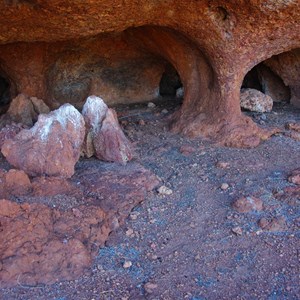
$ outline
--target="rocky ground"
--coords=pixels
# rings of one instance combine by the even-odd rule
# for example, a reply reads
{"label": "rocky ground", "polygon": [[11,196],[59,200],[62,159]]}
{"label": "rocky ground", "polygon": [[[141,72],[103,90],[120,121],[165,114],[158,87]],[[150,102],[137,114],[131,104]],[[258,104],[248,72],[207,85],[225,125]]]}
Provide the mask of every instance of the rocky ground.
{"label": "rocky ground", "polygon": [[[86,274],[75,280],[61,282],[51,285],[29,285],[20,280],[15,288],[0,289],[0,298],[9,300],[16,299],[78,300],[83,299],[187,299],[191,300],[214,299],[299,299],[300,291],[299,263],[300,255],[300,188],[287,180],[291,172],[299,167],[299,136],[297,131],[284,127],[288,123],[300,122],[300,111],[288,105],[276,104],[272,112],[263,114],[249,113],[258,124],[267,127],[280,127],[283,131],[253,149],[234,149],[222,147],[202,139],[191,140],[167,131],[167,119],[175,107],[168,102],[151,108],[144,105],[118,108],[119,119],[127,135],[135,145],[135,158],[125,168],[137,163],[151,171],[161,179],[159,192],[155,189],[147,194],[145,200],[133,209],[123,225],[112,233],[106,243],[98,252],[92,266]],[[76,172],[69,184],[81,182],[84,187],[91,187],[89,198],[97,197],[94,184],[101,184],[101,171],[107,165],[94,159],[83,159],[76,166]],[[66,209],[78,206],[76,194],[62,192],[54,196],[13,199],[17,202],[28,201],[61,206]],[[232,203],[244,196],[251,196],[263,200],[263,210],[241,213],[232,208]],[[1,167],[8,169],[7,163],[1,157]],[[126,169],[115,164],[113,168],[123,168],[123,175],[126,179]],[[79,190],[84,193],[89,193],[84,189]]]}

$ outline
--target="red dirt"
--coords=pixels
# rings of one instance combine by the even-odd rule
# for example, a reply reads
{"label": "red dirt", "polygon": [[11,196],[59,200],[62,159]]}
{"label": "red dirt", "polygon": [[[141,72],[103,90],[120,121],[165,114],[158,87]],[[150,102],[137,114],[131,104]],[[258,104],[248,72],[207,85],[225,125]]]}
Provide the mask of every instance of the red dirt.
{"label": "red dirt", "polygon": [[[148,299],[297,299],[300,292],[299,284],[300,188],[288,182],[288,178],[299,162],[299,141],[287,137],[284,127],[287,122],[300,123],[299,111],[285,105],[275,105],[275,109],[262,118],[260,114],[250,114],[255,121],[267,127],[274,126],[281,128],[284,133],[278,134],[255,149],[236,149],[224,148],[202,139],[189,140],[166,130],[166,119],[160,112],[163,108],[159,106],[151,110],[144,105],[130,110],[122,109],[122,119],[128,121],[125,131],[132,141],[136,143],[137,161],[161,178],[161,183],[173,191],[172,195],[161,195],[154,191],[147,196],[146,200],[133,210],[123,226],[112,233],[105,246],[99,250],[86,274],[74,280],[49,285],[39,284],[35,286],[27,285],[26,281],[19,280],[14,288],[0,290],[1,299]],[[41,196],[43,192],[35,196],[10,197],[17,203],[27,202],[31,205],[43,205],[67,212],[72,208],[82,204],[82,195],[91,203],[102,202],[101,209],[109,211],[116,203],[110,199],[117,199],[122,195],[123,202],[118,208],[118,214],[123,220],[132,207],[142,200],[141,196],[131,197],[135,202],[130,204],[127,200],[128,191],[126,187],[132,181],[128,172],[134,163],[130,163],[125,167],[100,162],[93,159],[79,161],[75,174],[65,187],[55,195]],[[244,196],[254,196],[264,201],[263,210],[246,213],[238,213],[232,207],[233,201]],[[187,155],[180,151],[188,147],[196,149]],[[227,183],[230,187],[225,190],[220,189],[222,183]],[[264,231],[258,226],[262,223],[267,224]],[[8,169],[8,165],[3,160],[2,167]],[[146,123],[139,126],[141,118]],[[166,107],[171,112],[173,107]],[[118,171],[110,173],[112,169]]]}

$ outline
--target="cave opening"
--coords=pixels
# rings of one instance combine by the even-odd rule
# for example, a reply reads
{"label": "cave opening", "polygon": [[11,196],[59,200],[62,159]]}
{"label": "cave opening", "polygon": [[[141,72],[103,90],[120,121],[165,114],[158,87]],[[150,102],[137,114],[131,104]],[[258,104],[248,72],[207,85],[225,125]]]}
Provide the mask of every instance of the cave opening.
{"label": "cave opening", "polygon": [[266,95],[270,96],[275,103],[283,102],[284,103],[290,103],[291,93],[289,86],[285,85],[283,79],[278,75],[270,68],[262,62],[250,70],[246,75],[243,81],[241,88],[242,90],[247,89],[252,89],[257,90]]}
{"label": "cave opening", "polygon": [[6,112],[8,108],[11,101],[11,85],[10,80],[7,79],[7,77],[1,74],[0,75],[0,114],[2,114]]}
{"label": "cave opening", "polygon": [[160,96],[163,97],[173,97],[182,98],[183,96],[183,91],[182,93],[183,86],[179,75],[175,68],[170,64],[168,63],[165,68],[165,70],[163,74],[162,75],[159,85]]}
{"label": "cave opening", "polygon": [[285,82],[280,73],[273,69],[269,64],[269,62],[275,59],[272,56],[269,60],[261,62],[250,70],[246,75],[241,86],[241,91],[240,104],[243,112],[252,116],[256,117],[261,114],[272,112],[273,109],[278,110],[282,109],[290,104],[291,100],[291,88]]}

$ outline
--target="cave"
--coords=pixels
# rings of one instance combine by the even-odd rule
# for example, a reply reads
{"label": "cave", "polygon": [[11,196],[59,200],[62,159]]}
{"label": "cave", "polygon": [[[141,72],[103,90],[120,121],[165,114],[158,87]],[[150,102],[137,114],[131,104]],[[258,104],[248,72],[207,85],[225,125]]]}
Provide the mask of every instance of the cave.
{"label": "cave", "polygon": [[165,97],[176,97],[176,93],[178,89],[182,87],[182,84],[178,73],[171,64],[167,64],[164,72],[162,75],[159,86],[160,96]]}
{"label": "cave", "polygon": [[[271,100],[272,102],[266,112],[271,111],[272,106],[273,106],[279,109],[289,104],[293,107],[299,107],[298,85],[299,71],[299,49],[295,49],[290,51],[284,52],[273,56],[253,67],[245,76],[241,88],[241,103],[242,109],[251,111],[247,105],[251,105],[249,102],[243,103],[243,95],[251,90],[260,92],[263,94],[256,94],[261,96],[261,104],[268,106],[266,102]],[[253,103],[253,111],[261,112],[258,107]],[[262,102],[266,101],[265,104]]]}
{"label": "cave", "polygon": [[5,113],[9,106],[9,104],[11,101],[11,85],[9,80],[4,76],[0,74],[0,114]]}
{"label": "cave", "polygon": [[[269,299],[279,296],[294,299],[299,293],[296,263],[297,237],[299,230],[300,169],[294,170],[299,160],[300,120],[300,86],[299,82],[300,58],[300,6],[298,1],[240,1],[238,6],[235,0],[201,1],[115,1],[107,0],[79,1],[7,0],[0,3],[0,143],[0,299],[36,298],[75,299],[213,299],[258,298]],[[248,88],[274,101],[267,114],[241,110],[241,94]]]}

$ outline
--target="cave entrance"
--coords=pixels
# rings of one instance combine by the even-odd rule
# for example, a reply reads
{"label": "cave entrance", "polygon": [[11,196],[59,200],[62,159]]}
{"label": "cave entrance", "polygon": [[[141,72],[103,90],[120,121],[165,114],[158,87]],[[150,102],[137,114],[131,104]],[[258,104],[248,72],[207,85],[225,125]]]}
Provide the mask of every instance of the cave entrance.
{"label": "cave entrance", "polygon": [[290,103],[291,93],[290,88],[284,83],[283,79],[274,72],[263,62],[259,64],[250,70],[246,75],[242,84],[242,90],[248,89],[252,89],[257,90],[266,95],[270,96],[275,103]]}
{"label": "cave entrance", "polygon": [[10,82],[6,77],[1,74],[0,75],[0,114],[2,114],[6,112],[8,108],[11,101],[11,86]]}
{"label": "cave entrance", "polygon": [[291,91],[290,86],[286,85],[284,79],[281,75],[280,71],[273,67],[273,61],[278,59],[274,56],[269,59],[258,64],[249,71],[244,78],[241,88],[240,102],[242,111],[247,115],[251,116],[257,123],[264,125],[270,112],[277,112],[288,109],[291,99]]}
{"label": "cave entrance", "polygon": [[167,63],[165,69],[165,70],[160,81],[159,88],[159,93],[162,98],[168,98],[172,97],[181,98],[181,102],[182,102],[183,94],[183,86],[179,75],[175,68],[171,65],[172,64]]}

